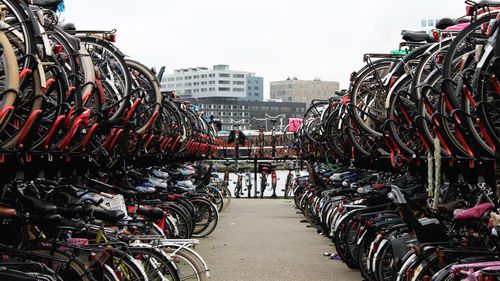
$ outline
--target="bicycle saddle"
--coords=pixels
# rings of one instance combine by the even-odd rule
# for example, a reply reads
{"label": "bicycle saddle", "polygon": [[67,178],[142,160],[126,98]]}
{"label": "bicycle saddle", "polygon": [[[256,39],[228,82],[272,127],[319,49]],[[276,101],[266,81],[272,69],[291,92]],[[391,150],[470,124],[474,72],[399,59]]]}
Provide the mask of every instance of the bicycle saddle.
{"label": "bicycle saddle", "polygon": [[115,224],[117,223],[124,218],[126,214],[123,211],[119,210],[106,210],[97,208],[93,208],[93,216],[97,219],[111,224]]}
{"label": "bicycle saddle", "polygon": [[452,212],[457,209],[464,207],[466,203],[465,200],[462,199],[458,200],[441,204],[438,205],[438,210],[448,212]]}
{"label": "bicycle saddle", "polygon": [[403,37],[401,38],[404,40],[410,42],[426,42],[431,43],[435,41],[431,36],[424,31],[413,31],[403,30],[401,33]]}
{"label": "bicycle saddle", "polygon": [[58,207],[57,209],[57,213],[66,218],[78,218],[83,211],[83,207],[81,206],[71,206],[69,207]]}
{"label": "bicycle saddle", "polygon": [[36,214],[40,216],[46,216],[56,214],[57,210],[56,206],[48,202],[44,201],[38,199],[27,195],[23,195],[22,200],[24,204],[30,211],[32,213]]}
{"label": "bicycle saddle", "polygon": [[71,33],[71,31],[76,31],[76,27],[74,23],[58,23],[57,26],[63,30],[69,33]]}
{"label": "bicycle saddle", "polygon": [[481,219],[486,213],[494,208],[494,205],[491,203],[483,203],[471,208],[464,210],[460,212],[455,215],[455,218],[461,220],[467,220],[471,219],[474,220]]}
{"label": "bicycle saddle", "polygon": [[158,221],[164,218],[164,211],[159,208],[154,208],[148,209],[141,207],[140,207],[136,210],[137,214],[144,216],[147,220],[152,221]]}
{"label": "bicycle saddle", "polygon": [[37,6],[48,9],[52,10],[52,9],[56,8],[59,3],[59,2],[63,2],[60,0],[30,0],[31,4]]}
{"label": "bicycle saddle", "polygon": [[446,29],[446,28],[457,24],[458,22],[457,20],[449,18],[442,18],[435,24],[436,29]]}

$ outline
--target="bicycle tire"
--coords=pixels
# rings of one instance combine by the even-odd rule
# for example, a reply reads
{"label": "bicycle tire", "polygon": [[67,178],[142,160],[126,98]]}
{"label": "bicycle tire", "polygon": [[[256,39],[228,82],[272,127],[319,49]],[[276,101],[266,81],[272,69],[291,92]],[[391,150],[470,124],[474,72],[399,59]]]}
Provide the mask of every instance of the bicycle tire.
{"label": "bicycle tire", "polygon": [[[2,97],[0,104],[0,108],[3,109],[10,106],[13,106],[16,99],[17,93],[19,89],[19,85],[18,66],[16,57],[14,51],[10,42],[6,36],[4,32],[0,32],[0,45],[2,49],[1,59],[4,70],[3,88],[5,93]],[[0,117],[0,133],[4,128],[11,116],[11,113],[10,113]]]}
{"label": "bicycle tire", "polygon": [[[203,262],[198,259],[195,255],[184,249],[175,248],[171,246],[169,247],[164,247],[160,248],[173,260],[181,259],[176,261],[175,264],[179,271],[179,279],[182,281],[207,281],[207,276],[205,267],[203,266]],[[181,260],[185,263],[181,265]]]}
{"label": "bicycle tire", "polygon": [[[117,48],[107,41],[85,36],[86,37],[79,37],[83,45],[88,52],[94,64],[94,66],[98,68],[103,79],[100,79],[104,92],[105,99],[103,102],[102,108],[107,111],[110,110],[104,118],[111,121],[121,118],[130,99],[129,95],[131,91],[130,71],[128,71],[124,56]],[[114,61],[112,65],[108,65],[106,61],[110,58]]]}
{"label": "bicycle tire", "polygon": [[179,275],[175,267],[168,258],[168,257],[163,254],[161,250],[154,247],[150,245],[146,246],[142,245],[141,246],[137,245],[138,246],[129,246],[128,250],[135,260],[139,262],[142,266],[147,276],[147,280],[158,281],[163,280],[176,281],[180,281]]}
{"label": "bicycle tire", "polygon": [[[195,205],[196,215],[194,219],[195,223],[195,227],[193,230],[192,236],[197,238],[209,236],[215,229],[217,225],[219,216],[217,209],[208,199],[200,198],[194,198],[190,201]],[[205,220],[205,216],[207,221],[203,222]]]}
{"label": "bicycle tire", "polygon": [[[349,103],[352,108],[350,111],[351,120],[357,124],[362,131],[379,137],[383,135],[376,129],[372,128],[363,121],[362,115],[365,116],[365,113],[358,112],[360,109],[358,103],[362,101],[360,96],[361,92],[369,94],[363,89],[368,88],[372,90],[370,86],[362,87],[365,84],[371,85],[373,79],[377,80],[373,83],[379,83],[380,78],[388,74],[395,61],[394,59],[380,59],[372,63],[372,66],[366,65],[359,71],[351,85],[349,92]],[[385,85],[378,85],[379,91],[387,91]],[[386,98],[386,94],[384,98],[379,101],[382,108]],[[363,101],[364,106],[368,106],[368,103]],[[380,77],[378,79],[372,77]],[[368,95],[373,96],[373,93]]]}
{"label": "bicycle tire", "polygon": [[[145,66],[137,61],[126,58],[125,61],[132,75],[131,83],[134,87],[130,90],[134,91],[133,97],[137,98],[141,94],[145,94],[141,99],[141,103],[136,109],[139,116],[134,119],[136,128],[135,131],[139,134],[145,134],[149,120],[160,110],[161,102],[161,93],[159,83],[154,74]],[[143,88],[143,91],[136,92],[139,88]],[[140,121],[136,119],[140,117]],[[131,104],[133,101],[131,97]]]}
{"label": "bicycle tire", "polygon": [[55,249],[51,247],[35,247],[29,249],[30,252],[39,253],[43,254],[50,255],[61,258],[70,260],[71,262],[66,265],[74,271],[61,272],[52,267],[59,265],[52,262],[50,268],[54,270],[64,281],[97,281],[83,261],[69,252],[63,251],[59,249]]}

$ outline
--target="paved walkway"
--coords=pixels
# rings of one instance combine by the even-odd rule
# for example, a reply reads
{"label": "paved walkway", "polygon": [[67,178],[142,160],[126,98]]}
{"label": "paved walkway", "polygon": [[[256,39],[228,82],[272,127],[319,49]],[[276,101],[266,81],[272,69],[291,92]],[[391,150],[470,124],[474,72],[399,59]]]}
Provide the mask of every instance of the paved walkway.
{"label": "paved walkway", "polygon": [[201,239],[201,243],[196,249],[205,259],[211,271],[213,281],[241,281],[245,280],[260,281],[280,281],[309,280],[314,281],[361,280],[360,272],[349,270],[341,261],[335,261],[323,256],[323,253],[333,251],[331,241],[317,234],[315,229],[306,227],[305,223],[298,222],[303,218],[301,214],[297,214],[292,201],[281,199],[274,200],[268,199],[233,199],[230,207],[221,213],[217,229],[207,238]]}

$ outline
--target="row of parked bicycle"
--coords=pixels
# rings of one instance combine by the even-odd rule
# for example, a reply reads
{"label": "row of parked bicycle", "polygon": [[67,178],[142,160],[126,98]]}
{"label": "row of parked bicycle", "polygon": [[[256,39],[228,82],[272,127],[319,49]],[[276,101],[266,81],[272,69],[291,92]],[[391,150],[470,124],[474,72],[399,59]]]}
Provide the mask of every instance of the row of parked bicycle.
{"label": "row of parked bicycle", "polygon": [[500,66],[497,59],[500,52],[497,38],[500,1],[466,2],[467,15],[458,19],[445,18],[438,22],[433,33],[403,31],[402,51],[395,54],[368,54],[363,57],[367,66],[352,74],[350,87],[329,100],[315,103],[307,110],[296,144],[303,157],[308,159],[308,177],[299,177],[294,182],[295,203],[310,223],[334,242],[338,257],[350,268],[360,269],[363,280],[498,280],[500,275],[500,258],[499,245],[500,216],[497,209],[500,190],[499,154],[496,149],[499,143],[500,87]]}
{"label": "row of parked bicycle", "polygon": [[157,75],[152,70],[138,62],[125,57],[113,44],[115,31],[79,31],[71,24],[58,23],[58,16],[64,6],[62,0],[0,0],[0,185],[2,189],[0,195],[0,280],[206,280],[209,276],[208,266],[194,249],[198,238],[211,234],[217,225],[219,211],[224,208],[224,193],[211,186],[211,167],[193,162],[208,157],[216,152],[221,143],[215,136],[217,131],[188,102],[180,100],[172,93],[161,94]]}
{"label": "row of parked bicycle", "polygon": [[329,100],[316,102],[306,112],[302,129],[302,149],[305,156],[318,151],[330,153],[338,160],[358,160],[363,161],[367,158],[389,158],[393,167],[425,159],[428,152],[440,151],[441,157],[452,165],[458,162],[466,162],[471,168],[486,162],[490,163],[495,159],[496,147],[499,143],[499,83],[497,79],[500,69],[498,65],[497,30],[498,4],[493,1],[482,1],[476,4],[467,0],[467,16],[457,19],[445,18],[438,22],[432,35],[422,32],[402,31],[404,41],[400,44],[401,50],[395,54],[364,54],[365,66],[351,75],[349,90],[340,91]]}
{"label": "row of parked bicycle", "polygon": [[496,212],[494,191],[484,184],[450,183],[443,184],[436,209],[428,202],[429,195],[423,179],[406,174],[398,174],[353,168],[316,166],[309,165],[309,177],[298,178],[294,186],[295,204],[303,213],[308,222],[316,227],[319,232],[331,239],[334,243],[337,254],[331,258],[339,258],[350,268],[360,270],[363,280],[496,280],[500,269],[499,239],[498,235],[500,215]]}

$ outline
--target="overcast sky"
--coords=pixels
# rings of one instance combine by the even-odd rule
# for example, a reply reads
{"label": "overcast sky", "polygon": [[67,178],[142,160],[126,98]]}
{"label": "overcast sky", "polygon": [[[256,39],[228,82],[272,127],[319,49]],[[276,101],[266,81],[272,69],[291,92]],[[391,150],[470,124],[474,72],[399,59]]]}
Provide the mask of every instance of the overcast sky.
{"label": "overcast sky", "polygon": [[324,80],[340,81],[342,87],[347,87],[349,74],[362,66],[362,54],[369,52],[387,52],[398,47],[401,29],[419,29],[421,18],[460,17],[465,11],[463,0],[361,0],[347,1],[325,0],[176,0],[65,0],[66,8],[64,15],[65,21],[76,23],[78,29],[117,29],[117,45],[125,54],[150,66],[160,67],[165,64],[168,74],[175,69],[202,66],[211,67],[215,64],[228,64],[234,70],[250,71],[264,77],[266,97],[269,90],[269,81],[283,80],[290,76],[311,80],[318,77]]}

